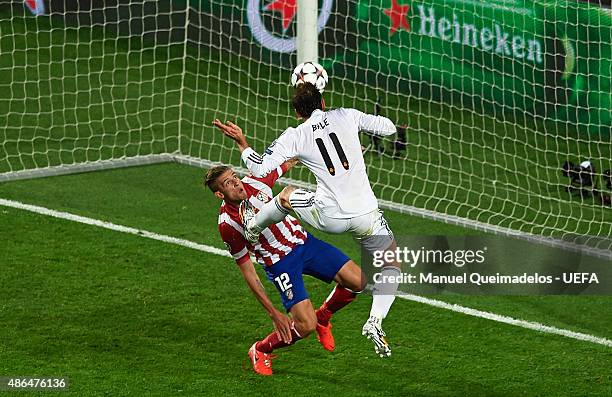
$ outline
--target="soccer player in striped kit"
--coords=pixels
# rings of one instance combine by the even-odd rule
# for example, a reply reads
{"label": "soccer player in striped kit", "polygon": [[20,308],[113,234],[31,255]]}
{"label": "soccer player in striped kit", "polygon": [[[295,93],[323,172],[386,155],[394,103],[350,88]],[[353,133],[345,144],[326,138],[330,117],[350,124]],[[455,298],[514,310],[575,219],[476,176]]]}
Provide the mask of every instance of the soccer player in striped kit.
{"label": "soccer player in striped kit", "polygon": [[[275,330],[262,340],[255,342],[248,351],[255,372],[264,375],[272,375],[271,354],[273,350],[290,345],[316,331],[318,339],[326,350],[333,351],[335,347],[330,320],[333,313],[350,303],[365,286],[366,281],[359,266],[338,249],[316,238],[304,230],[297,219],[289,216],[263,229],[255,242],[245,240],[243,227],[239,212],[239,205],[246,200],[255,208],[260,208],[273,199],[272,187],[277,179],[293,165],[294,161],[289,160],[263,178],[248,176],[240,179],[230,167],[222,166],[211,168],[206,175],[205,183],[218,199],[222,200],[218,223],[220,235],[241,271],[247,284],[272,319]],[[321,307],[315,311],[305,289],[302,274],[307,274],[326,282],[336,281],[336,286]],[[265,292],[248,253],[253,253],[257,262],[262,265],[269,279],[276,286],[289,317],[276,309]]]}

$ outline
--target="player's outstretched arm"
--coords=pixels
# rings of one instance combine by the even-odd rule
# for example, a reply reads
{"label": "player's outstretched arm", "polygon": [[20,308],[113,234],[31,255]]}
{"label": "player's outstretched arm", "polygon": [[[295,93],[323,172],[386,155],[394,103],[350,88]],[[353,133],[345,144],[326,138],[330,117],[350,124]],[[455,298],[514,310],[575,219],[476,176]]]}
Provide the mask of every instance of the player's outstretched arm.
{"label": "player's outstretched arm", "polygon": [[239,264],[239,267],[247,284],[257,299],[268,313],[273,322],[275,328],[285,343],[290,343],[292,339],[292,334],[291,330],[292,322],[290,318],[286,315],[277,310],[267,295],[258,275],[251,260],[248,259]]}
{"label": "player's outstretched arm", "polygon": [[275,151],[273,153],[269,147],[263,156],[254,151],[252,148],[249,147],[242,152],[241,157],[243,161],[254,177],[262,178],[265,177],[273,171],[284,164],[289,158],[284,151],[274,147]]}
{"label": "player's outstretched arm", "polygon": [[223,124],[220,120],[216,119],[212,123],[223,132],[227,136],[234,140],[238,146],[242,154],[241,156],[243,161],[254,177],[263,178],[283,164],[286,161],[293,157],[288,150],[272,150],[273,145],[278,143],[278,149],[283,147],[280,138],[266,150],[266,154],[262,156],[253,150],[249,145],[240,127],[229,121]]}
{"label": "player's outstretched arm", "polygon": [[354,114],[357,119],[358,128],[360,132],[361,131],[369,133],[375,135],[386,136],[391,135],[397,132],[397,129],[394,123],[389,119],[387,117],[374,115],[363,113],[357,110],[353,110]]}

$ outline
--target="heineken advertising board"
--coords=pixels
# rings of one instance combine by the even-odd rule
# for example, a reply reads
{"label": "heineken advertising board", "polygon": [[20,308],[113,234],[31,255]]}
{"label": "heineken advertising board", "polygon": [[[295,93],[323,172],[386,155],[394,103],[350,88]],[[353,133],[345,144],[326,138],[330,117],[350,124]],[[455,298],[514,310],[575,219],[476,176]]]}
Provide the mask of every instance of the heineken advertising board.
{"label": "heineken advertising board", "polygon": [[[609,134],[612,123],[612,11],[586,2],[555,0],[538,1],[512,0],[365,0],[352,1],[319,0],[318,25],[322,63],[332,75],[356,80],[387,89],[402,90],[409,95],[417,95],[483,109],[492,112],[506,111],[518,115],[538,116],[578,124],[583,131]],[[226,0],[214,2],[191,1],[204,17],[200,22],[208,34],[199,37],[208,37],[216,48],[233,48],[250,57],[266,62],[279,63],[288,67],[295,62],[295,21],[296,17],[295,0]],[[211,30],[206,23],[215,25]]]}
{"label": "heineken advertising board", "polygon": [[[555,0],[530,1],[522,0],[319,0],[318,23],[321,61],[330,74],[392,90],[495,112],[505,111],[517,115],[537,116],[576,124],[585,132],[610,134],[612,126],[612,10],[586,2]],[[224,49],[259,61],[281,65],[289,69],[295,62],[296,0],[190,0],[188,32],[190,44]],[[93,23],[97,20],[112,21],[120,34],[145,32],[158,41],[184,41],[185,0],[161,1],[88,1],[50,0],[49,12],[77,10],[80,18]]]}

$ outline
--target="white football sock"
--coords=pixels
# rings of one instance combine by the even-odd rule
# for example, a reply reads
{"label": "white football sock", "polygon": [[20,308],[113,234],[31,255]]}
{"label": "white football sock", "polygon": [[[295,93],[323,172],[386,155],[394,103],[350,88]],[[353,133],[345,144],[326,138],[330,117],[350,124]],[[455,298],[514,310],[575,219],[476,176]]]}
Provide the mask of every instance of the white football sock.
{"label": "white football sock", "polygon": [[[373,292],[373,300],[370,315],[382,320],[386,317],[395,299],[395,294],[398,288],[399,284],[398,282],[387,282],[388,278],[385,282],[377,282],[374,287]],[[401,273],[400,269],[394,266],[386,266],[381,269],[382,279],[386,276],[390,276],[395,277],[400,275]]]}
{"label": "white football sock", "polygon": [[289,213],[289,211],[280,205],[277,196],[264,205],[254,218],[255,223],[260,230],[262,230],[268,226],[275,223],[282,221]]}

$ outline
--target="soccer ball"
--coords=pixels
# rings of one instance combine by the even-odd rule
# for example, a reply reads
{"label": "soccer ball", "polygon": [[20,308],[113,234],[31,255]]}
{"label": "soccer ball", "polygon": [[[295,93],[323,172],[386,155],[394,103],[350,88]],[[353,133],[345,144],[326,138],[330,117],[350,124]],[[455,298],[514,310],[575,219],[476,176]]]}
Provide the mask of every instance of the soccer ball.
{"label": "soccer ball", "polygon": [[305,82],[312,83],[322,94],[328,81],[328,75],[324,68],[319,64],[315,62],[303,62],[295,68],[291,76],[291,84],[295,87]]}

